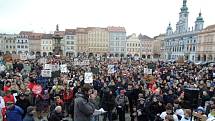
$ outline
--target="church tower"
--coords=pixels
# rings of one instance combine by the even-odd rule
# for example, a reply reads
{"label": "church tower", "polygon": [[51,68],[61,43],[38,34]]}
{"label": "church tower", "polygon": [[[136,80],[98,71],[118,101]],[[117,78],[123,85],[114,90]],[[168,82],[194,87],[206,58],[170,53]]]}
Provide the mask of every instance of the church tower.
{"label": "church tower", "polygon": [[170,22],[168,28],[167,26],[166,35],[168,35],[168,36],[172,34],[173,34],[173,30],[171,26],[171,24]]}
{"label": "church tower", "polygon": [[183,6],[181,8],[181,12],[179,14],[179,20],[176,25],[176,32],[179,33],[187,32],[188,28],[188,13],[189,15],[187,4],[187,0],[183,0]]}
{"label": "church tower", "polygon": [[198,17],[197,18],[195,22],[195,30],[198,31],[199,31],[203,30],[204,22],[201,12],[200,12]]}

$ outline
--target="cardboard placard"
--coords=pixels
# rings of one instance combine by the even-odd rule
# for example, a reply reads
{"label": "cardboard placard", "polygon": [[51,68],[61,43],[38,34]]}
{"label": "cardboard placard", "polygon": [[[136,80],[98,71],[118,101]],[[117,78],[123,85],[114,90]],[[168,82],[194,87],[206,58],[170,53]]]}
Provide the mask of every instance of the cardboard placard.
{"label": "cardboard placard", "polygon": [[115,66],[113,65],[108,65],[108,73],[111,74],[115,73],[116,71],[115,70]]}
{"label": "cardboard placard", "polygon": [[84,81],[86,83],[93,83],[93,73],[91,72],[85,72]]}
{"label": "cardboard placard", "polygon": [[26,57],[28,56],[24,54],[20,54],[20,60],[27,60],[28,58]]}
{"label": "cardboard placard", "polygon": [[52,64],[45,64],[44,67],[45,70],[52,70]]}
{"label": "cardboard placard", "polygon": [[67,64],[64,64],[60,65],[61,74],[62,73],[68,73]]}
{"label": "cardboard placard", "polygon": [[45,58],[40,58],[39,61],[40,64],[46,64],[47,63],[47,59]]}
{"label": "cardboard placard", "polygon": [[36,55],[29,55],[28,54],[27,59],[32,60],[36,59]]}
{"label": "cardboard placard", "polygon": [[52,73],[51,74],[51,70],[42,70],[41,73],[42,77],[51,77]]}
{"label": "cardboard placard", "polygon": [[86,65],[90,65],[90,61],[88,60],[84,60],[74,59],[74,63],[72,64],[82,66]]}
{"label": "cardboard placard", "polygon": [[60,68],[59,64],[55,63],[57,64],[52,64],[52,71],[59,71],[60,69]]}

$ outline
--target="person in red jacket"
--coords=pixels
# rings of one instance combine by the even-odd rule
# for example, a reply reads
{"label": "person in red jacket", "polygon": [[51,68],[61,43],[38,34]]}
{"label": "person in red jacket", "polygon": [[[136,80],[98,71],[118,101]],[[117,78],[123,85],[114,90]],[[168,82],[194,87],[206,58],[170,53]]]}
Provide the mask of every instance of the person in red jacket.
{"label": "person in red jacket", "polygon": [[[15,100],[13,95],[12,95],[10,90],[9,90],[7,91],[6,92],[4,97],[3,97],[5,105],[6,104],[9,102],[15,103]],[[6,110],[7,112],[6,105],[2,110],[3,121],[6,121]]]}
{"label": "person in red jacket", "polygon": [[12,95],[10,90],[6,91],[4,98],[3,96],[3,98],[6,105],[7,102],[11,102],[15,103],[15,100],[13,95]]}
{"label": "person in red jacket", "polygon": [[10,81],[6,81],[6,85],[4,86],[3,91],[6,92],[10,90],[11,86],[11,82]]}
{"label": "person in red jacket", "polygon": [[71,108],[70,110],[72,99],[73,101],[73,93],[74,93],[72,88],[68,87],[66,87],[68,88],[64,90],[63,95],[64,106],[65,112],[67,115],[70,114],[71,114]]}

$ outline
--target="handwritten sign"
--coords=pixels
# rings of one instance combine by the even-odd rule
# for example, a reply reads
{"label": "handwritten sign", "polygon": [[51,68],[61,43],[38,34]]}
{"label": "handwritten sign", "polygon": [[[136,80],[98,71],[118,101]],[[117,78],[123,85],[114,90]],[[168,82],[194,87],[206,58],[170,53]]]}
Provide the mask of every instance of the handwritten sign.
{"label": "handwritten sign", "polygon": [[24,54],[20,54],[20,60],[27,60],[28,58],[26,57],[28,56]]}
{"label": "handwritten sign", "polygon": [[72,64],[82,66],[86,65],[90,65],[90,61],[88,60],[84,60],[74,59],[74,63]]}
{"label": "handwritten sign", "polygon": [[84,81],[86,83],[93,83],[93,73],[91,72],[85,72]]}
{"label": "handwritten sign", "polygon": [[42,77],[51,77],[51,70],[42,70],[41,73]]}
{"label": "handwritten sign", "polygon": [[44,67],[45,70],[52,70],[52,64],[45,64]]}
{"label": "handwritten sign", "polygon": [[60,65],[61,74],[62,73],[68,73],[67,65],[65,64],[64,64]]}
{"label": "handwritten sign", "polygon": [[113,65],[108,65],[108,73],[111,74],[115,73],[115,66]]}

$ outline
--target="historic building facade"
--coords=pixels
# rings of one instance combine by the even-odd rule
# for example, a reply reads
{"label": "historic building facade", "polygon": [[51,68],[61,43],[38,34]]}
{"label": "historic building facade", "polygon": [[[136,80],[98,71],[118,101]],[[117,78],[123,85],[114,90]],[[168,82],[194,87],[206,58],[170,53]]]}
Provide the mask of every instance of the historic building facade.
{"label": "historic building facade", "polygon": [[183,0],[183,5],[179,14],[179,20],[176,25],[176,29],[174,32],[173,30],[170,23],[168,27],[167,27],[165,39],[164,48],[165,53],[164,55],[166,60],[176,60],[180,58],[184,58],[186,60],[192,61],[196,61],[197,57],[196,50],[197,41],[198,37],[198,33],[203,30],[204,21],[200,13],[195,22],[195,27],[189,28],[188,25],[188,16],[189,14],[187,4],[187,0]]}
{"label": "historic building facade", "polygon": [[66,28],[65,33],[63,40],[63,55],[66,56],[74,57],[76,54],[76,47],[77,49],[76,44],[77,39],[76,36],[76,30],[74,29],[67,29]]}
{"label": "historic building facade", "polygon": [[142,58],[145,59],[152,59],[153,57],[153,43],[154,39],[149,37],[145,35],[140,34],[138,37],[140,41],[140,46],[141,52],[140,53]]}
{"label": "historic building facade", "polygon": [[103,54],[108,52],[109,44],[109,37],[108,33],[107,28],[91,27],[89,27],[88,30],[88,53],[92,53],[93,55],[97,54],[98,55],[103,55]]}
{"label": "historic building facade", "polygon": [[126,31],[124,27],[107,27],[109,34],[109,53],[117,57],[118,55],[118,57],[121,56],[121,57],[126,56],[123,54],[127,51],[125,50],[126,44]]}
{"label": "historic building facade", "polygon": [[126,55],[128,56],[132,56],[135,57],[133,56],[140,57],[141,51],[141,46],[140,48],[141,44],[140,40],[136,34],[133,34],[127,37],[126,46]]}
{"label": "historic building facade", "polygon": [[215,25],[211,25],[211,26],[206,27],[203,31],[199,33],[198,37],[197,48],[197,60],[202,62],[209,61],[215,61]]}

